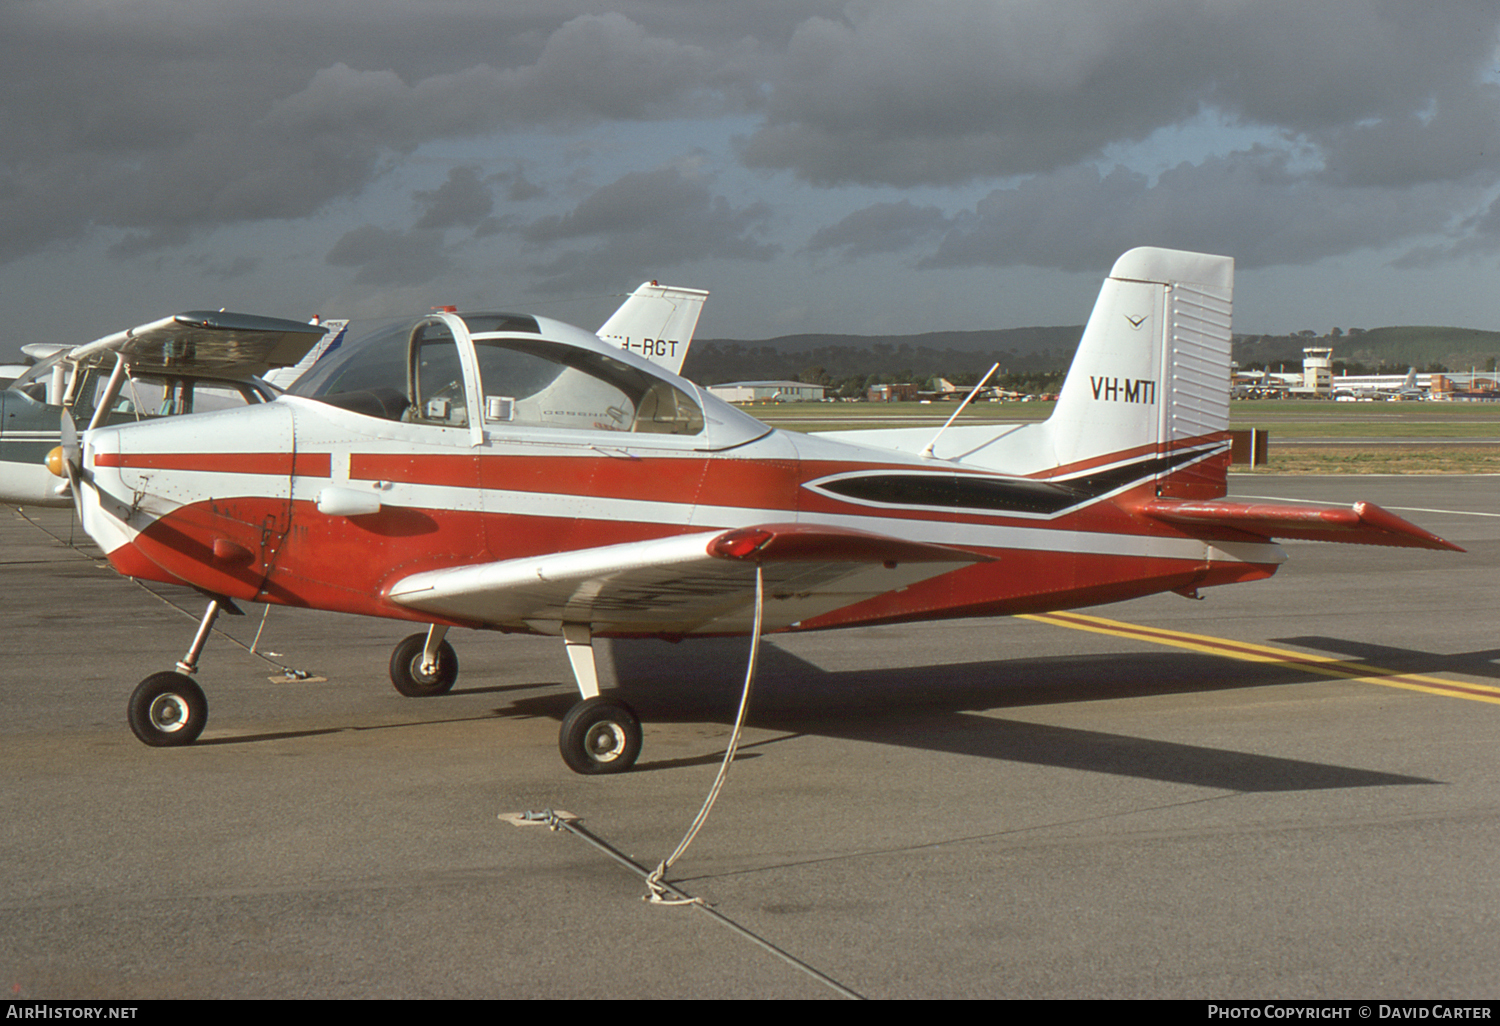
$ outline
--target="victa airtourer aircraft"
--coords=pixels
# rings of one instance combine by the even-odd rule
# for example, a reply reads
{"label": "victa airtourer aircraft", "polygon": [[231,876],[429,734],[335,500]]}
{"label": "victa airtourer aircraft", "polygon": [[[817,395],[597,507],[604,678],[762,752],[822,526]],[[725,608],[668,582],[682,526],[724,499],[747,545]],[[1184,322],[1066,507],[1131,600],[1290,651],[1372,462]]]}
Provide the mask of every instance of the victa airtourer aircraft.
{"label": "victa airtourer aircraft", "polygon": [[1233,260],[1148,247],[1124,254],[1105,282],[1050,420],[1022,425],[797,434],[773,429],[668,370],[583,330],[524,314],[437,311],[322,361],[287,394],[260,406],[94,430],[66,440],[58,469],[70,475],[84,526],[122,575],[194,586],[211,601],[179,670],[147,676],[129,700],[130,726],[147,745],[190,744],[204,727],[207,701],[192,675],[215,615],[236,600],[275,603],[407,620],[428,626],[395,646],[390,677],[404,695],[438,694],[453,687],[459,663],[445,635],[454,626],[560,636],[582,697],[562,722],[559,745],[567,765],[584,774],[628,770],[641,751],[641,722],[625,704],[600,692],[591,643],[598,637],[688,638],[1047,611],[1268,578],[1286,558],[1275,537],[1456,550],[1455,546],[1372,504],[1339,508],[1226,500]]}

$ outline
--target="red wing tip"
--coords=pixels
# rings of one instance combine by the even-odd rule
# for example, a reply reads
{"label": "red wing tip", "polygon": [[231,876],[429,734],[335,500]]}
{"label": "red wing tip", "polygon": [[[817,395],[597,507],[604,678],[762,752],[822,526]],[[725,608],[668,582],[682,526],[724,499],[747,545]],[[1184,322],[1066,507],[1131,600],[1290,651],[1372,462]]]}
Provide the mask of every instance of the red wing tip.
{"label": "red wing tip", "polygon": [[1411,540],[1408,544],[1432,549],[1462,552],[1466,550],[1440,537],[1423,529],[1373,503],[1361,501],[1356,503],[1353,508],[1361,522],[1380,530],[1398,534]]}

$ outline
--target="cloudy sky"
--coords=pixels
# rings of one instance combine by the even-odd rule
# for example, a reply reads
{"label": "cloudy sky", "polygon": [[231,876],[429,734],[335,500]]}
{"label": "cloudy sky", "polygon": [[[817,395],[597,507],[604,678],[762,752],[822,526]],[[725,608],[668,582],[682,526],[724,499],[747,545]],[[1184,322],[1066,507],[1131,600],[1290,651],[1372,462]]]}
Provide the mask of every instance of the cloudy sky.
{"label": "cloudy sky", "polygon": [[26,341],[82,341],[181,309],[219,307],[284,316],[386,316],[439,305],[530,310],[595,327],[630,288],[647,277],[712,290],[699,335],[756,338],[806,331],[877,333],[1081,323],[1113,258],[1133,245],[1154,244],[1231,254],[1238,260],[1236,330],[1256,333],[1417,323],[1500,328],[1500,13],[1495,0],[863,0],[318,0],[0,0],[0,292],[8,329],[0,354]]}

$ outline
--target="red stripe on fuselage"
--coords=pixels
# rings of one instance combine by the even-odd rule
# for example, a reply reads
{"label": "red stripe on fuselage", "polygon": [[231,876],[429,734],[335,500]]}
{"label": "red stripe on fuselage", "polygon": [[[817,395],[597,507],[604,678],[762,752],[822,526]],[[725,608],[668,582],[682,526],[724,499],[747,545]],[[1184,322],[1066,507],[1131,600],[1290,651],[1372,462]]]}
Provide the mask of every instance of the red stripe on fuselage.
{"label": "red stripe on fuselage", "polygon": [[[768,519],[800,514],[852,515],[884,519],[932,521],[974,525],[1031,525],[1038,518],[983,511],[894,507],[857,503],[803,487],[806,482],[846,473],[915,472],[930,469],[906,463],[740,459],[729,456],[662,457],[585,454],[573,456],[466,453],[416,454],[354,453],[349,460],[352,480],[384,481],[451,488],[572,496],[587,501],[611,500],[671,503],[703,510],[692,517],[694,524],[710,522],[712,508],[763,510]],[[1052,528],[1167,537],[1203,534],[1213,537],[1244,537],[1240,533],[1193,532],[1134,514],[1134,507],[1156,495],[1153,479],[1141,481],[1109,502],[1092,502],[1048,519]],[[1157,449],[1147,446],[1079,463],[1068,469],[1077,472],[1154,454]],[[929,471],[960,476],[987,477],[982,471],[936,466]]]}
{"label": "red stripe on fuselage", "polygon": [[584,498],[675,502],[787,510],[796,509],[796,490],[803,480],[847,470],[906,469],[906,464],[802,463],[790,460],[740,460],[732,457],[694,455],[675,458],[590,452],[576,456],[546,456],[491,454],[392,455],[355,452],[350,459],[350,479],[535,493],[567,493]]}
{"label": "red stripe on fuselage", "polygon": [[[160,580],[138,557],[146,556],[155,566],[212,592],[276,603],[400,619],[431,621],[435,617],[396,606],[383,596],[392,581],[423,571],[569,549],[581,549],[640,541],[699,530],[702,526],[392,507],[358,518],[326,516],[311,504],[242,497],[228,517],[223,499],[174,510],[145,529],[128,555],[120,552],[116,567]],[[805,630],[920,619],[1046,611],[1129,598],[1172,588],[1215,585],[1270,576],[1276,566],[1238,563],[1208,564],[1201,558],[1171,558],[1046,550],[974,549],[998,557],[998,562],[977,564],[825,614],[792,628]],[[254,547],[253,525],[286,516],[291,530],[271,543],[278,550],[269,567],[257,560],[249,566],[222,565],[211,556],[212,540],[224,536]]]}
{"label": "red stripe on fuselage", "polygon": [[94,457],[97,467],[247,474],[283,476],[331,477],[331,456],[327,453],[225,453],[117,453],[103,452]]}
{"label": "red stripe on fuselage", "polygon": [[1174,453],[1197,448],[1208,448],[1214,445],[1229,442],[1226,433],[1213,433],[1206,435],[1176,440],[1166,445],[1152,443],[1116,451],[1025,475],[1030,478],[1049,480],[1076,476],[1101,467],[1111,466],[1139,459]]}

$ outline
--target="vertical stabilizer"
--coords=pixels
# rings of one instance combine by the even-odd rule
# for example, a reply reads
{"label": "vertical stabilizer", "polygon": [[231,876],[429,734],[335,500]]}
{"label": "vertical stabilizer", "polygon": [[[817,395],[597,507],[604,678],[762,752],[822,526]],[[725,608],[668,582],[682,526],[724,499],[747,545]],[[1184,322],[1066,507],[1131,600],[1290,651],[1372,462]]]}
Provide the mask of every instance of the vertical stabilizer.
{"label": "vertical stabilizer", "polygon": [[643,283],[595,333],[602,339],[615,344],[675,373],[680,372],[708,291],[660,285],[653,281]]}
{"label": "vertical stabilizer", "polygon": [[1199,497],[1222,494],[1226,456],[1221,453],[1228,425],[1233,258],[1153,248],[1138,248],[1119,258],[1105,283],[1085,329],[1053,415],[1045,424],[1055,465],[1062,474],[1150,454],[1179,457],[1163,461],[1159,494]]}
{"label": "vertical stabilizer", "polygon": [[[339,348],[344,341],[349,322],[347,319],[322,321],[321,326],[326,330],[323,338],[294,366],[273,368],[262,376],[265,381],[279,388],[287,389],[304,373],[325,356]],[[320,323],[316,317],[311,323]]]}

